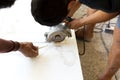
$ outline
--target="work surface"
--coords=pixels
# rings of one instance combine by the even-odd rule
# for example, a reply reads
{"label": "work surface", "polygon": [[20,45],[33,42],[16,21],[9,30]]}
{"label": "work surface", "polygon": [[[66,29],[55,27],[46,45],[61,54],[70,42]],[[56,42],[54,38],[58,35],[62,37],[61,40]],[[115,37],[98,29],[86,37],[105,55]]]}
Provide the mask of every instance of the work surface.
{"label": "work surface", "polygon": [[66,38],[63,42],[59,43],[47,43],[45,40],[44,33],[48,31],[49,29],[48,27],[44,26],[41,25],[34,21],[33,17],[31,16],[30,9],[30,0],[17,0],[14,6],[9,9],[5,9],[1,10],[0,15],[0,37],[4,39],[19,41],[23,42],[24,41],[28,41],[33,42],[34,45],[39,46],[39,56],[38,56],[35,58],[30,58],[26,57],[19,52],[18,51],[14,52],[7,53],[3,54],[0,54],[0,80],[83,80],[82,70],[81,69],[81,65],[79,57],[78,52],[74,31],[72,31],[72,37],[70,38]]}

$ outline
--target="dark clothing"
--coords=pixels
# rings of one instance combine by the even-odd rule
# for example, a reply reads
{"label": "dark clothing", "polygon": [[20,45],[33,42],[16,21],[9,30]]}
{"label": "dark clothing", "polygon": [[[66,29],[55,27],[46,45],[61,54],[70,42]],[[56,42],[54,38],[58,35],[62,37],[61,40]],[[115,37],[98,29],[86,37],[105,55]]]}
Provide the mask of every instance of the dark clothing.
{"label": "dark clothing", "polygon": [[10,40],[5,40],[0,38],[0,53],[3,53],[12,51],[16,51],[20,48],[20,44],[18,42],[14,42]]}
{"label": "dark clothing", "polygon": [[10,7],[14,4],[16,0],[0,0],[0,8],[3,8]]}
{"label": "dark clothing", "polygon": [[120,0],[80,0],[81,3],[86,5],[94,9],[103,10],[103,11],[111,13],[111,12],[115,12],[120,11]]}

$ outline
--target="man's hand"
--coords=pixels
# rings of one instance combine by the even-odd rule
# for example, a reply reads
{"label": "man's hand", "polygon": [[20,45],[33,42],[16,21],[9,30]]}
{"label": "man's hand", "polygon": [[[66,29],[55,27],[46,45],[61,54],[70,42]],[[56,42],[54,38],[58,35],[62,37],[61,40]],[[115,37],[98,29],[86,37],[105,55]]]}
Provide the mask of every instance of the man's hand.
{"label": "man's hand", "polygon": [[72,21],[67,23],[67,25],[68,25],[70,29],[78,29],[78,28],[83,26],[84,25],[81,18],[77,19],[75,19]]}
{"label": "man's hand", "polygon": [[24,55],[27,57],[36,57],[38,54],[38,47],[34,46],[33,43],[29,42],[22,42],[21,41],[19,50],[22,54],[23,52],[23,56]]}

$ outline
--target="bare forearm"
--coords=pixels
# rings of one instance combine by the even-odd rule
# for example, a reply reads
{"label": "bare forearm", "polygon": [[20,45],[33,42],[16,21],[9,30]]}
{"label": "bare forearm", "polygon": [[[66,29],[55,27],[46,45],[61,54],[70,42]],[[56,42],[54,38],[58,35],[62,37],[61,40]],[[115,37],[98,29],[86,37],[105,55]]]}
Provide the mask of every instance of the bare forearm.
{"label": "bare forearm", "polygon": [[20,45],[18,42],[14,42],[9,40],[0,39],[0,53],[10,52],[11,51],[15,51],[19,49]]}
{"label": "bare forearm", "polygon": [[80,6],[81,5],[79,1],[80,0],[77,0],[73,2],[74,3],[70,5],[73,7],[70,7],[69,11],[68,16],[72,17],[73,15],[77,10]]}
{"label": "bare forearm", "polygon": [[119,12],[113,13],[108,13],[98,10],[100,11],[97,11],[93,14],[89,16],[82,19],[82,23],[85,25],[90,24],[102,22],[104,22],[113,18],[118,15]]}

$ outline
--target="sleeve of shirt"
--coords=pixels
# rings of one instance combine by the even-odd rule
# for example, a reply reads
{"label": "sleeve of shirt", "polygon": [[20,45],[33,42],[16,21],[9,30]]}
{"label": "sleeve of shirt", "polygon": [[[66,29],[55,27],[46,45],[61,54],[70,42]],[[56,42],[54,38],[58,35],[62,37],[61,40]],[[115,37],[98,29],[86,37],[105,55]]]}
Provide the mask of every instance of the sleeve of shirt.
{"label": "sleeve of shirt", "polygon": [[0,38],[0,53],[4,53],[13,51],[17,51],[20,47],[20,43],[16,41],[17,42],[10,40],[5,40]]}

